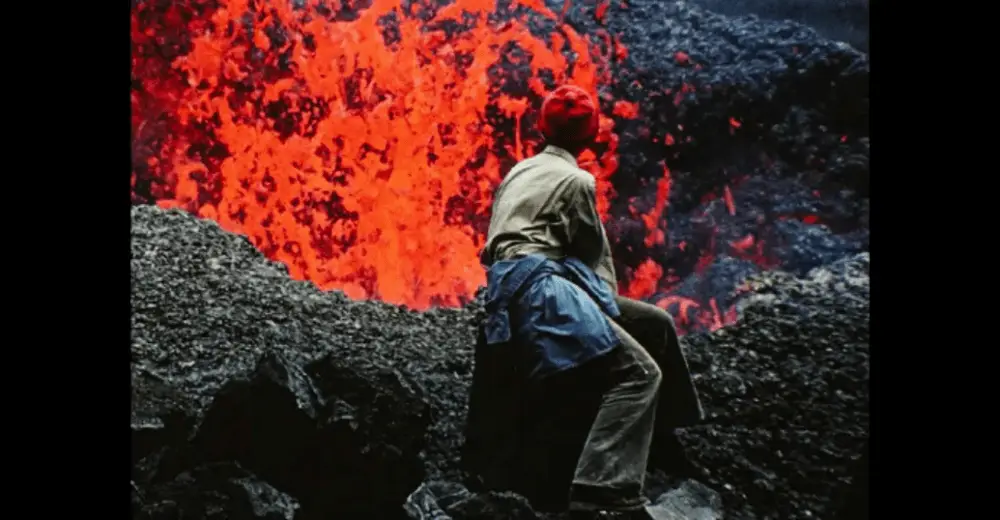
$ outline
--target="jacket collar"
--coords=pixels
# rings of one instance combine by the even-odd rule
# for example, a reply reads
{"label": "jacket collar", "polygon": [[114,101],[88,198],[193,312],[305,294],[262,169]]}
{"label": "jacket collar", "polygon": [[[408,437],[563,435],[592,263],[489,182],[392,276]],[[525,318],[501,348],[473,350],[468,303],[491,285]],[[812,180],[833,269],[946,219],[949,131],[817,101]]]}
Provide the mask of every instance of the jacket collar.
{"label": "jacket collar", "polygon": [[560,147],[552,145],[547,145],[542,152],[543,153],[554,155],[570,163],[573,167],[579,167],[575,156],[568,151]]}

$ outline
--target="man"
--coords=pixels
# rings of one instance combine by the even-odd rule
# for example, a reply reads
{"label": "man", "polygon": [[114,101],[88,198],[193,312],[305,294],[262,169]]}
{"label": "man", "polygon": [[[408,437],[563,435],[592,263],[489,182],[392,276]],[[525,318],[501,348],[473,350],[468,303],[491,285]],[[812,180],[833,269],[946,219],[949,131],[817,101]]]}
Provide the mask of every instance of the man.
{"label": "man", "polygon": [[[658,307],[619,296],[610,245],[596,208],[595,178],[577,165],[576,157],[593,143],[598,131],[599,111],[590,94],[575,86],[561,86],[547,96],[542,105],[539,128],[548,145],[541,153],[516,164],[497,188],[487,240],[481,259],[488,270],[486,340],[488,346],[512,341],[521,348],[520,369],[529,381],[543,383],[547,378],[604,360],[610,382],[577,463],[570,490],[569,507],[572,515],[590,519],[626,519],[649,518],[642,490],[655,424],[666,430],[701,420],[702,412],[670,315]],[[665,399],[660,404],[661,382]]]}

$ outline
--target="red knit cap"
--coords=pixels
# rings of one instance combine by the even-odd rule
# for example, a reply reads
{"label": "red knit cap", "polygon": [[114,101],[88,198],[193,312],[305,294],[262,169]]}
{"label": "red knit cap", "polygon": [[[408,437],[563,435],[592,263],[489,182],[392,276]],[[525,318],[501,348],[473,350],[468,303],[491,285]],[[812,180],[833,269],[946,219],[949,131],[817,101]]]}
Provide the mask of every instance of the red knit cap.
{"label": "red knit cap", "polygon": [[543,101],[538,127],[545,139],[551,142],[578,145],[590,144],[597,135],[599,127],[599,111],[592,97],[582,88],[571,85],[563,85],[551,92]]}

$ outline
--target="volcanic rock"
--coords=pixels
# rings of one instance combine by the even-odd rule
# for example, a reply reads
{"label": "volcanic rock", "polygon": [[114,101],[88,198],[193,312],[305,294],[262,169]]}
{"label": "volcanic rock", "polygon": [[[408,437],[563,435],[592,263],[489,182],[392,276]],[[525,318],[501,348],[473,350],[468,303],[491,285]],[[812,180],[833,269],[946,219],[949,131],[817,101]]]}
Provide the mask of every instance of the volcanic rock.
{"label": "volcanic rock", "polygon": [[746,15],[752,13],[763,18],[778,20],[791,19],[814,27],[830,39],[843,40],[858,48],[867,52],[869,33],[869,12],[868,3],[864,0],[691,0],[691,2],[714,12],[729,15]]}
{"label": "volcanic rock", "polygon": [[193,518],[228,520],[293,520],[300,506],[293,498],[277,490],[235,464],[221,464],[200,467],[190,472],[183,472],[170,482],[156,486],[147,494],[140,493],[133,482],[133,518],[142,519]]}
{"label": "volcanic rock", "polygon": [[[667,159],[674,183],[682,183],[685,188],[671,194],[671,212],[686,213],[705,192],[768,163],[760,159],[762,153],[791,167],[783,175],[798,175],[823,166],[857,146],[855,139],[868,136],[868,55],[848,45],[824,38],[810,27],[786,20],[763,20],[755,16],[724,16],[684,2],[639,1],[629,2],[625,8],[612,2],[606,28],[629,50],[627,60],[614,71],[614,97],[639,102],[642,109],[641,118],[619,122],[625,132],[621,141],[621,169],[641,178],[658,176],[657,161]],[[589,16],[576,16],[569,22],[583,32],[593,33],[599,29]],[[639,185],[633,194],[628,185],[615,186],[626,197],[645,191]],[[670,146],[650,147],[648,141],[669,142]]]}
{"label": "volcanic rock", "polygon": [[651,504],[650,510],[657,520],[718,520],[722,518],[722,500],[718,493],[704,485],[694,480],[686,480],[679,486],[663,494]]}
{"label": "volcanic rock", "polygon": [[708,416],[705,424],[678,430],[678,439],[701,480],[721,491],[727,507],[740,512],[737,517],[823,518],[831,513],[830,498],[850,483],[852,462],[859,457],[868,435],[869,363],[869,255],[864,253],[809,272],[803,279],[775,270],[748,279],[749,293],[738,305],[743,315],[738,323],[710,334],[686,335],[683,343]]}
{"label": "volcanic rock", "polygon": [[[132,379],[133,480],[140,490],[177,479],[180,473],[209,463],[235,463],[279,489],[292,494],[302,504],[301,518],[328,517],[332,514],[369,518],[393,517],[405,497],[425,476],[421,458],[431,413],[423,389],[401,373],[391,361],[366,353],[377,347],[373,325],[362,326],[342,296],[322,294],[309,284],[290,281],[280,267],[269,262],[244,239],[221,231],[217,225],[174,211],[166,212],[153,207],[137,207],[133,210]],[[197,482],[198,493],[215,493],[215,484]],[[325,323],[339,334],[327,335],[316,323]],[[187,479],[177,485],[196,486]]]}
{"label": "volcanic rock", "polygon": [[491,492],[471,493],[463,485],[445,481],[432,481],[424,483],[408,497],[404,506],[408,518],[415,520],[532,520],[542,518],[523,497],[510,492]]}
{"label": "volcanic rock", "polygon": [[[557,520],[566,518],[565,514],[536,512],[523,497],[509,492],[489,492],[471,493],[462,485],[448,482],[432,481],[423,484],[409,496],[404,507],[410,520]],[[684,480],[652,502],[649,510],[656,520],[717,520],[722,518],[722,504],[718,493],[693,480]]]}
{"label": "volcanic rock", "polygon": [[[730,242],[749,236],[763,244],[768,255],[784,262],[788,254],[784,248],[772,252],[768,226],[776,220],[807,218],[828,225],[837,233],[867,229],[869,166],[868,95],[869,55],[846,44],[821,37],[813,28],[787,20],[764,20],[756,16],[724,16],[685,2],[635,0],[625,3],[609,2],[606,28],[594,21],[594,6],[574,1],[567,22],[582,33],[593,34],[607,30],[629,53],[613,70],[609,99],[634,101],[640,109],[637,119],[616,119],[619,142],[619,170],[612,179],[617,196],[612,203],[610,228],[617,270],[634,269],[647,257],[683,277],[691,273],[702,254],[728,254]],[[663,163],[669,167],[671,186],[665,220],[670,223],[668,239],[662,244],[643,247],[642,227],[635,224],[630,208],[648,211],[657,196],[653,184],[663,176]],[[857,235],[829,245],[850,254],[867,250],[867,235]],[[692,229],[693,220],[706,218],[719,236]],[[824,264],[816,259],[794,254],[787,260],[811,262],[804,270]],[[721,199],[725,190],[731,188],[734,204],[728,209]]]}
{"label": "volcanic rock", "polygon": [[[242,238],[180,211],[141,206],[132,208],[133,331],[132,335],[134,483],[135,504],[147,504],[157,488],[210,463],[234,463],[301,503],[300,519],[322,514],[364,515],[368,518],[392,518],[426,474],[428,479],[459,481],[458,456],[465,416],[478,303],[462,309],[418,313],[376,302],[351,302],[337,292],[323,293],[310,284],[293,281]],[[743,316],[739,323],[711,334],[686,336],[683,342],[709,417],[706,424],[676,432],[695,476],[722,494],[727,518],[822,518],[837,506],[828,499],[849,483],[848,465],[858,456],[868,425],[868,257],[865,253],[812,271],[805,278],[774,271],[751,277],[738,304]],[[215,479],[202,485],[195,475],[197,493],[217,493]],[[650,489],[663,488],[656,473],[650,476]],[[470,510],[489,510],[488,506],[469,505]]]}

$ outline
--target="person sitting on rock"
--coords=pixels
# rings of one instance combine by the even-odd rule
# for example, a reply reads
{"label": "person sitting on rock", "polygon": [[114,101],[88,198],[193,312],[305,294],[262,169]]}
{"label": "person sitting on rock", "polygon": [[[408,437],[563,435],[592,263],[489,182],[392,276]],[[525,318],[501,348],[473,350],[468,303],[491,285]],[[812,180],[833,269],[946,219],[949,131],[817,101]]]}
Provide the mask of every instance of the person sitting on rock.
{"label": "person sitting on rock", "polygon": [[482,262],[488,268],[485,333],[487,346],[508,342],[522,346],[519,371],[536,383],[603,358],[607,364],[610,384],[603,397],[575,469],[569,496],[570,516],[582,518],[650,518],[643,487],[655,427],[669,429],[699,421],[704,416],[670,315],[656,306],[619,296],[609,242],[596,207],[595,177],[577,166],[576,156],[593,144],[598,132],[599,112],[593,98],[582,88],[564,84],[544,98],[538,126],[547,146],[538,154],[517,163],[497,187]]}

